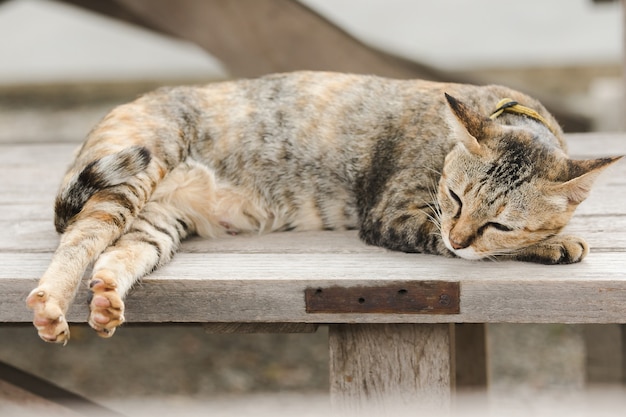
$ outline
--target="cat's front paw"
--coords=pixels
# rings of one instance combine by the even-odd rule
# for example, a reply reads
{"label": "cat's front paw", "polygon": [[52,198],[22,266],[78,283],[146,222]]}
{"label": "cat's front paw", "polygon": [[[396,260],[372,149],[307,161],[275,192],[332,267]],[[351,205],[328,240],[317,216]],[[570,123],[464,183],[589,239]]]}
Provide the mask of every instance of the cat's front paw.
{"label": "cat's front paw", "polygon": [[69,325],[66,320],[64,312],[58,301],[51,296],[50,292],[41,287],[33,289],[26,300],[27,306],[34,311],[34,316],[33,323],[36,328],[41,339],[47,342],[67,344],[70,337]]}
{"label": "cat's front paw", "polygon": [[116,281],[112,273],[107,271],[98,271],[92,278],[89,285],[91,290],[89,325],[96,331],[99,336],[107,338],[113,335],[116,328],[124,322],[124,304],[117,290],[117,286]]}
{"label": "cat's front paw", "polygon": [[552,238],[524,249],[514,256],[517,260],[547,264],[568,264],[580,262],[589,252],[588,244],[581,238],[573,236],[556,236]]}

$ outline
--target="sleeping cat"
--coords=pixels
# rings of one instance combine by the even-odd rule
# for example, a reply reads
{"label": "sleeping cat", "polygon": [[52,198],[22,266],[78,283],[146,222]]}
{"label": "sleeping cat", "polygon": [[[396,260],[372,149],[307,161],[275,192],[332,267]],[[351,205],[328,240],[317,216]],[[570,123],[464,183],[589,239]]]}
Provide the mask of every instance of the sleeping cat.
{"label": "sleeping cat", "polygon": [[471,260],[499,257],[550,264],[578,263],[589,251],[582,238],[558,235],[587,194],[598,173],[619,158],[574,161],[567,157],[562,132],[556,121],[537,101],[505,87],[394,80],[349,74],[298,72],[196,87],[163,88],[113,110],[90,133],[63,180],[55,205],[55,225],[62,239],[46,272],[26,300],[41,338],[49,342],[66,343],[70,336],[65,314],[86,269],[93,262],[89,325],[106,338],[125,320],[123,298],[137,280],[169,261],[184,238],[193,234],[208,237],[248,232],[358,228],[364,242],[399,251],[455,256]]}

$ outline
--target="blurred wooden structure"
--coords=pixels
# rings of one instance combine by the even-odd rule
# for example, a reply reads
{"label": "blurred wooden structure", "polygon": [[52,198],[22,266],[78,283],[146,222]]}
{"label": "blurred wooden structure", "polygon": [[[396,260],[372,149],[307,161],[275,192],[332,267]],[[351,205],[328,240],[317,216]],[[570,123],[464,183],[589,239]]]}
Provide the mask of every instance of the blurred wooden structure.
{"label": "blurred wooden structure", "polygon": [[[395,78],[418,78],[439,81],[484,83],[490,80],[477,80],[449,74],[431,66],[399,57],[377,49],[365,44],[296,0],[59,0],[66,3],[195,43],[219,59],[233,77],[254,77],[269,73],[299,70],[318,70],[373,74]],[[565,109],[551,98],[538,96],[568,132],[582,132],[590,130],[591,122],[585,117]]]}

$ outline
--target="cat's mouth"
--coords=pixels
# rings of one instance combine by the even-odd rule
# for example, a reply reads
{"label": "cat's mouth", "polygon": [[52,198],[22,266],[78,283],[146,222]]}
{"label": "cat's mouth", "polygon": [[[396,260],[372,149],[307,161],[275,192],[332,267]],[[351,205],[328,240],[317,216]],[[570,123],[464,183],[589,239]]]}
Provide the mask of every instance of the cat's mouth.
{"label": "cat's mouth", "polygon": [[483,259],[487,256],[486,255],[480,254],[477,252],[471,247],[469,247],[461,249],[453,249],[449,247],[448,249],[450,249],[455,255],[464,259],[471,260],[479,260]]}
{"label": "cat's mouth", "polygon": [[471,260],[479,260],[483,259],[488,256],[485,254],[478,253],[471,245],[463,248],[454,248],[450,241],[449,237],[443,238],[443,240],[446,247],[453,253],[457,256],[464,259]]}

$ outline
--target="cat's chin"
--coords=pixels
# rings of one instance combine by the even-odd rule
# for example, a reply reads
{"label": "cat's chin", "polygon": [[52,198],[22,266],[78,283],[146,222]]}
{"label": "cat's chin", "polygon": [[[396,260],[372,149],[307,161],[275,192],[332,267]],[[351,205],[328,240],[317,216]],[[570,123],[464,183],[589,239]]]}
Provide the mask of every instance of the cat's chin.
{"label": "cat's chin", "polygon": [[478,253],[471,247],[460,249],[453,249],[447,240],[445,243],[447,248],[451,251],[457,256],[464,259],[469,260],[480,260],[485,258],[486,256]]}
{"label": "cat's chin", "polygon": [[477,253],[473,248],[470,247],[458,250],[453,250],[454,253],[459,257],[469,260],[480,260],[485,258],[485,256]]}

